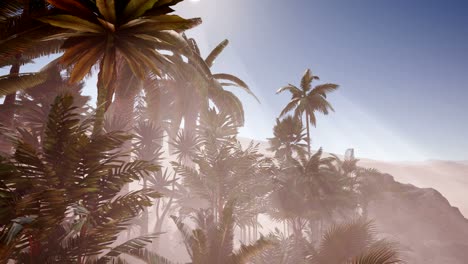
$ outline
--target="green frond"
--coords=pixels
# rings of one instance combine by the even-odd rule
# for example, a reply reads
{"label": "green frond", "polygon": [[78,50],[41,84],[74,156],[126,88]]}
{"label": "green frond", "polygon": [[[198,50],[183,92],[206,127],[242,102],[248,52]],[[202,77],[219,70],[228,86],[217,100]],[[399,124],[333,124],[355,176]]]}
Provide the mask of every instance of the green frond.
{"label": "green frond", "polygon": [[220,55],[227,46],[229,44],[229,40],[225,39],[215,47],[216,48],[212,50],[205,60],[206,63],[209,68],[211,68],[215,62],[216,58]]}
{"label": "green frond", "polygon": [[[47,127],[46,125],[43,147],[44,157],[53,170],[57,172],[54,176],[63,177],[63,175],[68,175],[74,171],[73,165],[79,161],[74,148],[78,144],[79,132],[82,131],[77,130],[79,127],[80,119],[78,114],[73,112],[77,108],[72,104],[74,103],[72,95],[65,95],[61,97],[57,97],[52,105],[48,118]],[[64,184],[63,179],[54,179],[57,184]],[[67,179],[73,181],[73,179]]]}
{"label": "green frond", "polygon": [[[298,101],[297,100],[293,100],[289,102],[281,112],[280,115],[280,117],[283,116],[292,111],[297,107],[298,103]],[[298,116],[296,113],[295,115],[296,119]]]}
{"label": "green frond", "polygon": [[260,102],[258,98],[255,95],[250,89],[246,83],[237,77],[230,74],[220,73],[218,74],[214,74],[212,75],[214,79],[221,80],[225,80],[230,81],[234,84],[241,88],[245,91],[250,95],[254,97],[257,101],[258,102]]}
{"label": "green frond", "polygon": [[102,257],[100,258],[109,260],[109,258],[115,258],[123,254],[126,254],[133,255],[133,252],[138,252],[142,250],[155,239],[159,237],[160,233],[156,234],[154,234],[141,236],[131,239],[119,245],[114,247],[107,253]]}
{"label": "green frond", "polygon": [[313,75],[310,69],[307,69],[304,74],[301,80],[301,89],[304,91],[309,91],[311,88],[311,84],[313,80],[319,80],[319,77]]}
{"label": "green frond", "polygon": [[285,91],[289,91],[292,94],[293,98],[301,96],[302,92],[300,89],[295,86],[291,84],[288,85],[280,88],[279,88],[276,93],[277,94],[281,93]]}
{"label": "green frond", "polygon": [[219,90],[211,94],[211,98],[212,102],[216,105],[219,110],[227,115],[229,113],[232,119],[232,120],[236,122],[237,126],[243,126],[245,121],[244,112],[243,106],[241,100],[233,93],[229,91],[223,90]]}
{"label": "green frond", "polygon": [[[46,55],[47,51],[59,52],[56,45],[60,44],[60,40],[51,40],[50,46],[47,48],[48,41],[44,41],[44,44],[39,42],[47,36],[63,33],[63,29],[55,28],[49,25],[43,24],[39,24],[25,31],[19,32],[7,38],[0,40],[0,61],[0,65],[4,65],[13,60],[18,54],[25,53],[25,58],[32,58],[41,55]],[[34,53],[35,50],[38,54]]]}
{"label": "green frond", "polygon": [[364,252],[376,242],[375,235],[375,229],[372,222],[361,220],[363,219],[357,219],[346,223],[333,226],[325,232],[319,246],[317,255],[313,256],[314,263],[326,264],[340,263],[346,262]]}
{"label": "green frond", "polygon": [[[170,216],[174,223],[176,224],[177,228],[181,234],[183,239],[184,244],[189,255],[189,256],[193,258],[196,254],[201,252],[196,252],[201,250],[200,243],[197,248],[197,239],[196,239],[198,236],[198,241],[200,241],[201,236],[197,233],[201,230],[194,230],[192,231],[189,227],[184,224],[182,219],[178,217],[174,216]],[[205,250],[205,248],[202,249]]]}
{"label": "green frond", "polygon": [[21,13],[24,6],[25,5],[21,2],[16,0],[12,0],[8,1],[2,1],[0,4],[0,22],[3,22],[9,18],[14,17]]}
{"label": "green frond", "polygon": [[129,255],[135,257],[140,260],[147,264],[175,264],[175,263],[164,257],[154,252],[150,251],[146,249],[138,249],[140,250],[129,251],[131,252],[127,253]]}
{"label": "green frond", "polygon": [[47,73],[43,72],[38,73],[24,73],[17,76],[9,75],[0,76],[0,96],[5,96],[13,93],[19,91],[25,90],[41,84],[45,82],[47,78]]}
{"label": "green frond", "polygon": [[262,236],[261,236],[259,240],[255,241],[254,243],[250,245],[246,245],[242,244],[240,248],[232,255],[232,259],[231,263],[234,264],[241,264],[248,263],[249,260],[255,256],[261,254],[262,252],[263,251],[269,247],[273,246],[273,242]]}
{"label": "green frond", "polygon": [[314,87],[311,93],[316,94],[318,94],[324,97],[325,99],[327,96],[327,94],[337,90],[339,87],[339,85],[330,83],[328,83],[324,84],[318,85]]}
{"label": "green frond", "polygon": [[363,253],[359,256],[346,263],[348,264],[400,264],[404,263],[399,257],[398,251],[393,244],[383,241],[381,241],[370,247],[367,251]]}
{"label": "green frond", "polygon": [[153,7],[158,0],[129,0],[124,10],[123,9],[123,14],[126,19],[132,19],[137,18],[144,14],[147,11],[153,8]]}

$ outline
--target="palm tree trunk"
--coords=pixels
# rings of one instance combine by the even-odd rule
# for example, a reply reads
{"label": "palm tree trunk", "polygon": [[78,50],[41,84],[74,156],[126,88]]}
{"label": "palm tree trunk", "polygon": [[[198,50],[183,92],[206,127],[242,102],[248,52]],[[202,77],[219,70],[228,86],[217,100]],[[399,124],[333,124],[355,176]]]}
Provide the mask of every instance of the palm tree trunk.
{"label": "palm tree trunk", "polygon": [[[145,207],[143,211],[142,219],[141,230],[141,234],[143,235],[147,235],[148,233],[149,216],[148,207]],[[143,188],[146,189],[147,189],[147,181],[144,177],[143,179]]]}
{"label": "palm tree trunk", "polygon": [[[16,92],[13,92],[13,93],[6,95],[3,105],[5,110],[4,115],[4,124],[8,127],[13,127],[14,119],[14,106],[16,99]],[[20,71],[20,65],[18,60],[22,56],[17,54],[15,63],[11,66],[10,71],[10,75],[13,76],[18,76]]]}
{"label": "palm tree trunk", "polygon": [[309,119],[309,115],[306,111],[306,121],[305,119],[306,123],[307,137],[308,154],[310,158],[311,155],[311,151],[310,134]]}
{"label": "palm tree trunk", "polygon": [[108,106],[110,102],[107,102],[107,92],[110,87],[108,87],[114,85],[115,81],[116,80],[112,81],[110,85],[106,86],[102,77],[102,72],[103,62],[101,62],[101,70],[98,75],[98,81],[97,85],[98,89],[97,93],[97,102],[94,126],[93,129],[93,135],[95,136],[101,134],[104,127],[104,122],[105,114],[107,110],[107,106]]}

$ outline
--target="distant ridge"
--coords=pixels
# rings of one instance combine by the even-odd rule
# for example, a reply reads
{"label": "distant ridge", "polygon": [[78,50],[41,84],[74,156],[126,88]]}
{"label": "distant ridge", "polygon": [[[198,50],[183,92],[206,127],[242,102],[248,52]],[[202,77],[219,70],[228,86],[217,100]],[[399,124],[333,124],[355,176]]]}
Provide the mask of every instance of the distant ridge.
{"label": "distant ridge", "polygon": [[[396,181],[403,183],[411,184],[417,187],[424,188],[432,188],[438,191],[449,201],[451,205],[457,207],[465,217],[468,216],[468,199],[466,198],[468,187],[468,161],[458,161],[436,160],[416,161],[394,162],[382,161],[364,158],[360,158],[358,153],[356,153],[357,158],[360,159],[359,165],[365,167],[374,168],[384,173],[388,173],[394,177]],[[259,151],[268,156],[273,154],[267,150],[269,146],[267,141],[253,140],[259,147]],[[238,138],[243,146],[248,145],[252,140],[247,138]]]}

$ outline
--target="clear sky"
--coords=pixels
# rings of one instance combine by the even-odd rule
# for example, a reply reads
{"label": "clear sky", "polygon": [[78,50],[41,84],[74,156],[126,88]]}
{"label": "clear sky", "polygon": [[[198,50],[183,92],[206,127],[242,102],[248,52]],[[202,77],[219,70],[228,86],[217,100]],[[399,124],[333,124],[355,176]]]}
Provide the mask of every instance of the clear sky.
{"label": "clear sky", "polygon": [[[323,146],[326,151],[340,153],[351,147],[355,148],[357,156],[385,160],[413,161],[429,159],[468,160],[468,85],[466,79],[468,72],[468,0],[437,1],[429,0],[291,0],[287,1],[265,0],[187,0],[177,6],[177,13],[185,17],[201,17],[204,21],[202,25],[188,32],[188,36],[196,38],[201,47],[202,53],[206,54],[225,38],[230,40],[230,45],[218,59],[215,66],[215,72],[227,72],[237,75],[247,82],[261,101],[261,106],[242,92],[237,93],[243,101],[246,114],[246,125],[241,131],[241,136],[263,140],[271,136],[275,118],[290,98],[288,94],[275,95],[275,91],[288,83],[298,84],[305,69],[309,68],[325,82],[333,82],[341,85],[340,90],[329,97],[337,112],[325,117],[319,115],[317,128],[312,129],[312,144],[314,148]],[[95,82],[91,78],[85,92],[95,96]],[[23,70],[34,70],[35,65]]]}
{"label": "clear sky", "polygon": [[343,153],[347,147],[355,147],[358,156],[387,160],[416,160],[435,159],[468,160],[468,85],[466,79],[468,72],[468,1],[460,0],[443,1],[423,0],[359,0],[355,1],[315,0],[296,0],[284,1],[262,0],[200,0],[184,2],[177,7],[178,13],[188,17],[199,16],[205,21],[201,26],[188,33],[200,42],[205,54],[225,37],[231,41],[230,46],[218,60],[215,69],[235,74],[246,80],[261,101],[261,105],[241,93],[246,109],[246,126],[241,132],[242,136],[260,139],[270,137],[275,118],[290,98],[288,94],[276,95],[275,90],[288,83],[298,84],[305,69],[309,68],[325,82],[333,82],[341,85],[341,89],[329,97],[337,112],[319,119],[317,128],[312,130],[312,143],[315,148],[322,146],[328,151]]}

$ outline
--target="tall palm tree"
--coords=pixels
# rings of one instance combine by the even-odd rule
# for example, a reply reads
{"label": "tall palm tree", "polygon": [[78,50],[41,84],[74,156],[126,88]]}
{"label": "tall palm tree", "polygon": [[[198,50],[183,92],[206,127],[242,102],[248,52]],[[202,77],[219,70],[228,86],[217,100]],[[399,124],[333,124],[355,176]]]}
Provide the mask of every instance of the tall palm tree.
{"label": "tall palm tree", "polygon": [[311,154],[310,143],[310,129],[309,124],[316,126],[316,119],[315,112],[320,112],[326,115],[331,111],[335,111],[331,105],[327,100],[327,94],[335,90],[339,87],[337,84],[329,83],[318,85],[312,88],[312,84],[313,80],[319,80],[319,76],[314,76],[308,68],[301,79],[300,88],[291,84],[281,88],[277,92],[277,94],[282,93],[284,91],[289,91],[292,95],[291,99],[280,114],[280,117],[285,115],[291,111],[294,111],[294,116],[301,119],[305,116],[307,135],[308,153]]}
{"label": "tall palm tree", "polygon": [[304,155],[307,144],[303,142],[307,141],[306,140],[302,123],[299,119],[291,116],[288,116],[282,120],[278,119],[276,120],[276,124],[273,129],[274,137],[268,139],[270,146],[269,150],[275,152],[275,157],[284,160],[288,160],[292,158],[293,154]]}
{"label": "tall palm tree", "polygon": [[71,72],[71,82],[81,81],[91,70],[93,66],[99,65],[98,84],[98,91],[95,133],[99,133],[102,128],[104,114],[111,102],[116,88],[116,80],[121,67],[124,63],[128,65],[135,76],[142,80],[150,73],[158,75],[172,62],[160,53],[161,49],[178,51],[185,50],[186,43],[175,31],[182,31],[198,25],[201,21],[197,19],[187,20],[175,15],[167,15],[174,10],[169,7],[181,1],[179,0],[169,0],[165,1],[149,0],[143,1],[137,0],[115,1],[99,0],[95,1],[85,0],[48,0],[48,2],[58,9],[62,10],[62,14],[40,18],[41,21],[57,27],[69,30],[68,32],[55,35],[45,39],[63,39],[65,42],[63,46],[65,53],[61,56],[60,61],[64,66],[73,68]]}
{"label": "tall palm tree", "polygon": [[290,160],[285,167],[280,169],[277,176],[273,179],[275,184],[274,190],[270,195],[270,201],[271,205],[269,213],[272,218],[276,220],[287,220],[291,225],[296,238],[302,238],[304,230],[311,220],[319,219],[324,216],[330,216],[334,209],[333,205],[338,202],[342,192],[349,189],[348,182],[339,174],[334,173],[333,165],[334,157],[329,157],[323,158],[321,149],[310,157],[302,156]]}

